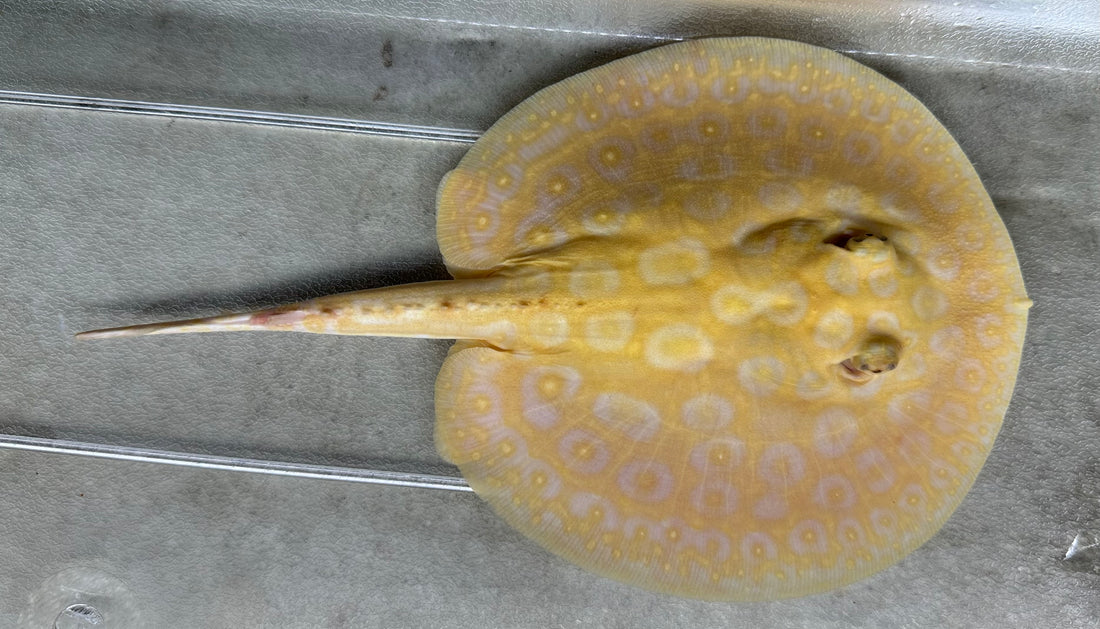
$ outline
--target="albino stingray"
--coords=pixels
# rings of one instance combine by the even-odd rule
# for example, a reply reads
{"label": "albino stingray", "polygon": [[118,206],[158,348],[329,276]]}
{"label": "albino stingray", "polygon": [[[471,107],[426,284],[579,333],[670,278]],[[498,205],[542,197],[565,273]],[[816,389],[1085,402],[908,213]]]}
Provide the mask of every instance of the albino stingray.
{"label": "albino stingray", "polygon": [[439,375],[436,391],[438,449],[507,522],[551,551],[597,573],[654,590],[705,599],[752,600],[804,595],[848,584],[898,561],[935,533],[965,496],[993,444],[1014,387],[1029,305],[1010,238],[973,169],[949,133],[912,96],[886,78],[832,51],[793,42],[756,38],[717,38],[668,45],[589,70],[536,93],[494,125],[441,184],[438,199],[438,240],[453,280],[338,295],[254,313],[85,333],[85,337],[229,330],[277,330],[458,339]]}

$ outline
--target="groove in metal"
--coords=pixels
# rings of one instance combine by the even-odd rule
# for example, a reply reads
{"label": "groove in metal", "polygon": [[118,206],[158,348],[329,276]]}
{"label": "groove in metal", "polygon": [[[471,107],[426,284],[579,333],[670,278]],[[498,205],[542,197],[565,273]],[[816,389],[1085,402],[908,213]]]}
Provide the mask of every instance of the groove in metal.
{"label": "groove in metal", "polygon": [[[394,486],[466,491],[472,491],[464,479],[450,476],[318,465],[168,451],[152,449],[56,439],[0,434],[0,449],[18,450],[75,455],[106,459],[316,479],[335,480]],[[435,127],[220,108],[0,90],[0,104],[23,105],[255,124],[449,142],[472,143],[481,135],[479,131]]]}
{"label": "groove in metal", "polygon": [[387,136],[400,138],[462,143],[473,143],[480,137],[481,132],[474,130],[403,124],[259,111],[150,102],[0,90],[0,104],[22,105],[181,118],[240,123]]}
{"label": "groove in metal", "polygon": [[392,486],[463,491],[473,491],[463,478],[451,476],[307,464],[180,452],[56,439],[0,434],[0,449],[75,455],[114,460],[171,465],[204,469],[254,473],[312,479],[335,480]]}

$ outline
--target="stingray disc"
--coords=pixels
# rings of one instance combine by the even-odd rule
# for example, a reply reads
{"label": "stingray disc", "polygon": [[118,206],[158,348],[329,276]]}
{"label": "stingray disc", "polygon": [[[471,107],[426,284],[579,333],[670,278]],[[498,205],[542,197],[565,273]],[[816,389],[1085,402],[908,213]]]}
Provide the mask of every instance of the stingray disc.
{"label": "stingray disc", "polygon": [[952,137],[914,97],[881,75],[837,53],[809,45],[757,37],[694,40],[647,51],[574,76],[535,94],[506,115],[479,140],[439,189],[438,237],[449,268],[458,278],[499,277],[505,290],[523,296],[498,322],[499,341],[460,341],[446,361],[437,384],[437,446],[506,522],[553,552],[595,572],[652,590],[705,599],[760,600],[819,592],[853,582],[900,560],[938,531],[972,485],[1000,427],[1016,378],[1029,303],[1009,236],[974,170]]}

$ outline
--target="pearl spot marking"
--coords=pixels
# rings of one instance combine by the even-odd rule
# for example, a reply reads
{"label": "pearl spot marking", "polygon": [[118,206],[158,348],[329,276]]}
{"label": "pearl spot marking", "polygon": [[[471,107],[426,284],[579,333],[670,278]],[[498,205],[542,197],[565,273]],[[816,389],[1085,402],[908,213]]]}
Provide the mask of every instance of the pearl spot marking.
{"label": "pearl spot marking", "polygon": [[798,189],[789,183],[769,182],[760,188],[758,196],[761,203],[768,209],[774,212],[782,214],[791,212],[797,209],[802,203],[802,196]]}
{"label": "pearl spot marking", "polygon": [[873,448],[862,452],[854,458],[857,471],[871,493],[880,494],[890,489],[896,481],[896,475],[893,465],[882,452]]}
{"label": "pearl spot marking", "polygon": [[600,260],[587,260],[579,263],[575,266],[570,274],[570,289],[573,294],[579,297],[588,299],[609,295],[617,291],[620,285],[620,279],[618,271],[608,262]]}
{"label": "pearl spot marking", "polygon": [[569,331],[568,322],[563,315],[550,312],[545,313],[538,313],[531,316],[528,331],[532,343],[541,348],[551,348],[562,344],[567,340]]}
{"label": "pearl spot marking", "polygon": [[832,511],[842,511],[850,508],[856,503],[856,492],[851,482],[846,477],[839,475],[824,476],[818,483],[814,493],[814,502],[821,508]]}
{"label": "pearl spot marking", "polygon": [[840,456],[846,452],[856,438],[859,428],[857,421],[850,411],[840,408],[833,408],[819,415],[815,422],[814,433],[815,448],[819,453],[828,458],[834,458]]}
{"label": "pearl spot marking", "polygon": [[690,428],[705,433],[715,433],[725,428],[732,422],[734,415],[734,408],[728,400],[718,395],[712,394],[702,394],[691,399],[684,403],[681,409],[681,418],[684,424]]}
{"label": "pearl spot marking", "polygon": [[641,253],[639,257],[638,268],[642,278],[647,283],[653,285],[684,285],[706,274],[710,267],[710,258],[705,246],[696,239],[683,238],[677,241],[651,248]]}
{"label": "pearl spot marking", "polygon": [[784,379],[786,369],[778,359],[771,357],[757,357],[742,362],[739,368],[739,380],[743,388],[754,395],[761,396],[769,395],[778,389],[779,385]]}
{"label": "pearl spot marking", "polygon": [[625,199],[619,198],[604,204],[599,204],[589,208],[581,214],[581,224],[584,229],[591,234],[604,236],[616,234],[621,230],[626,220],[626,214],[631,207]]}
{"label": "pearl spot marking", "polygon": [[838,349],[844,346],[852,336],[854,324],[851,314],[839,309],[834,309],[821,316],[814,328],[814,342],[819,346],[830,349]]}
{"label": "pearl spot marking", "polygon": [[802,480],[805,474],[805,460],[798,447],[790,443],[779,443],[770,445],[765,449],[760,461],[760,472],[771,486],[790,486]]}
{"label": "pearl spot marking", "polygon": [[692,508],[697,512],[704,515],[721,517],[730,515],[735,512],[738,504],[738,493],[735,485],[720,479],[705,480],[693,489],[691,495]]}
{"label": "pearl spot marking", "polygon": [[763,307],[756,292],[739,285],[728,285],[717,290],[712,296],[710,301],[711,309],[715,316],[727,323],[735,325],[743,323],[750,319]]}
{"label": "pearl spot marking", "polygon": [[824,554],[828,548],[825,526],[817,520],[804,520],[795,525],[788,536],[788,542],[793,552],[798,555],[815,554]]}
{"label": "pearl spot marking", "polygon": [[524,377],[522,384],[523,410],[524,417],[534,426],[543,430],[551,428],[560,421],[562,407],[575,396],[581,382],[581,376],[576,369],[565,366],[542,366],[534,369]]}
{"label": "pearl spot marking", "polygon": [[703,368],[712,358],[714,354],[713,344],[702,330],[689,324],[673,324],[662,327],[651,334],[646,341],[645,354],[648,363],[658,368],[693,373]]}
{"label": "pearl spot marking", "polygon": [[587,319],[585,325],[585,343],[593,349],[603,352],[614,352],[623,349],[633,336],[634,328],[634,316],[624,311],[614,311],[609,313],[594,315]]}
{"label": "pearl spot marking", "polygon": [[620,393],[603,393],[596,398],[592,410],[594,415],[606,425],[617,430],[626,436],[636,441],[647,441],[655,435],[660,427],[660,416],[655,408],[642,400]]}
{"label": "pearl spot marking", "polygon": [[928,286],[920,286],[913,294],[911,301],[911,305],[915,314],[923,321],[932,321],[940,318],[946,313],[948,305],[947,300],[944,294],[936,289]]}
{"label": "pearl spot marking", "polygon": [[629,497],[637,501],[650,503],[663,501],[671,495],[674,483],[672,473],[666,464],[654,461],[632,461],[623,466],[617,477],[617,483],[620,489]]}
{"label": "pearl spot marking", "polygon": [[610,452],[606,444],[594,434],[581,429],[573,429],[566,433],[560,440],[558,444],[558,453],[567,468],[585,474],[598,474],[605,468],[610,460]]}
{"label": "pearl spot marking", "polygon": [[858,272],[848,255],[835,257],[828,265],[826,269],[825,281],[833,290],[842,295],[854,295],[858,290]]}
{"label": "pearl spot marking", "polygon": [[746,564],[755,564],[775,560],[777,556],[777,548],[771,536],[764,532],[753,532],[745,535],[742,541],[741,546],[742,558]]}
{"label": "pearl spot marking", "polygon": [[730,472],[740,464],[744,456],[745,450],[745,444],[737,438],[727,437],[702,442],[694,447],[689,456],[689,460],[692,467],[705,474],[712,474],[718,472]]}
{"label": "pearl spot marking", "polygon": [[769,291],[765,307],[769,320],[778,325],[786,327],[792,326],[802,321],[808,307],[808,297],[804,288],[796,282],[788,282]]}

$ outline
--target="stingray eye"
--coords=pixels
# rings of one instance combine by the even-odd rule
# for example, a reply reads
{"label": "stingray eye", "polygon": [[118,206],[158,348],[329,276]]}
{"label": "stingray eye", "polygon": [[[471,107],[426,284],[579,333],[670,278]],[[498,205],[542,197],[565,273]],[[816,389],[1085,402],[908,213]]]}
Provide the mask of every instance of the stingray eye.
{"label": "stingray eye", "polygon": [[885,262],[891,258],[893,253],[893,246],[885,235],[866,233],[850,238],[844,247],[857,256],[874,263],[880,263]]}
{"label": "stingray eye", "polygon": [[851,251],[857,251],[866,246],[880,246],[875,242],[884,243],[889,239],[881,234],[865,233],[854,235],[849,238],[845,244],[845,248]]}
{"label": "stingray eye", "polygon": [[844,377],[857,383],[868,382],[877,375],[894,370],[898,364],[901,352],[901,346],[899,341],[891,337],[881,336],[868,338],[856,354],[841,362],[840,367],[841,373]]}
{"label": "stingray eye", "polygon": [[869,263],[875,265],[891,262],[895,257],[894,245],[887,236],[878,231],[861,229],[850,229],[835,234],[824,240],[824,242],[850,252],[865,264]]}
{"label": "stingray eye", "polygon": [[849,229],[832,235],[824,240],[825,243],[862,255],[884,252],[893,248],[887,236],[877,232],[858,229]]}

